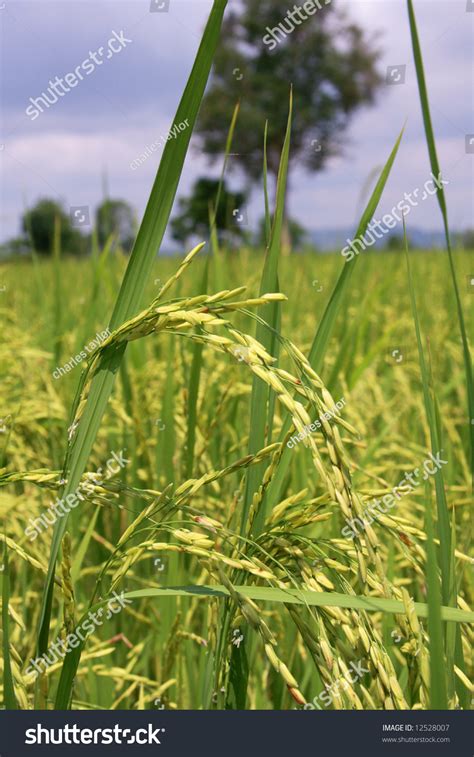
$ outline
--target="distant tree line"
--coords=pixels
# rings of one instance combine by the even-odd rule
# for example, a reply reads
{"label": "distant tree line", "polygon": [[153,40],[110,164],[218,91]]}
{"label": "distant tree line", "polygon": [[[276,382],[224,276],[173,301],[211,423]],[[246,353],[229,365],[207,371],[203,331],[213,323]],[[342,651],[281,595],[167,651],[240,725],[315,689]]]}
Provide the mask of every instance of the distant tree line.
{"label": "distant tree line", "polygon": [[[24,212],[21,218],[21,235],[2,244],[0,249],[1,255],[30,254],[34,252],[44,257],[52,254],[56,227],[58,233],[61,253],[78,256],[89,254],[91,248],[92,234],[81,230],[91,228],[86,214],[88,208],[67,211],[60,202],[49,198],[43,198],[38,200],[34,206]],[[126,254],[132,249],[136,231],[136,223],[133,210],[129,204],[122,200],[113,200],[107,199],[98,206],[95,212],[95,222],[94,226],[98,244],[102,248],[109,238],[115,247],[120,247]]]}
{"label": "distant tree line", "polygon": [[[71,208],[69,214],[62,204],[53,199],[43,198],[23,214],[21,220],[21,236],[9,240],[0,247],[1,256],[36,253],[42,256],[50,256],[53,252],[55,233],[59,235],[61,255],[86,256],[91,250],[93,233],[101,249],[109,239],[115,249],[119,248],[127,255],[132,249],[136,233],[136,225],[133,211],[130,205],[122,200],[105,200],[96,208],[94,222],[94,232],[90,232],[89,219],[81,216],[89,209]],[[188,197],[178,199],[177,211],[170,225],[171,236],[183,249],[195,241],[208,241],[212,225],[221,243],[230,248],[246,243],[265,247],[264,221],[260,221],[256,231],[252,231],[249,226],[247,212],[248,197],[245,192],[229,190],[224,180],[219,193],[219,180],[202,176],[196,180]],[[307,240],[305,230],[295,221],[290,221],[290,234],[294,248],[299,247]]]}
{"label": "distant tree line", "polygon": [[[185,250],[193,243],[208,240],[212,224],[222,245],[230,249],[245,244],[266,247],[264,218],[259,220],[256,229],[251,230],[247,213],[248,193],[230,191],[224,181],[219,194],[219,180],[200,176],[194,183],[190,195],[179,199],[176,213],[170,224],[171,237]],[[21,221],[22,235],[6,242],[0,246],[0,257],[27,255],[33,251],[42,256],[52,255],[56,226],[62,255],[86,256],[91,250],[93,232],[83,233],[75,223],[79,222],[72,212],[67,213],[63,206],[55,200],[45,198],[40,200],[23,214]],[[127,255],[132,249],[136,233],[136,224],[133,209],[126,201],[109,199],[102,202],[95,211],[94,232],[97,244],[102,249],[109,239],[113,249],[119,249]],[[297,220],[289,218],[288,225],[291,250],[298,250],[306,248],[317,249],[307,230]],[[457,247],[474,250],[474,229],[469,229],[453,236]],[[405,249],[403,235],[393,234],[386,239],[384,249],[396,251]],[[218,193],[220,198],[216,209]]]}

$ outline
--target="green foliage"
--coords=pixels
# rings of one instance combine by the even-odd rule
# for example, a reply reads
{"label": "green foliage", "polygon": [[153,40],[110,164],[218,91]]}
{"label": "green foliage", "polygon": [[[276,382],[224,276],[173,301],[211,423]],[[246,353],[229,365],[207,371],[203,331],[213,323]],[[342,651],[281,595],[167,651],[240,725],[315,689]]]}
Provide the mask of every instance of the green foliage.
{"label": "green foliage", "polygon": [[111,200],[107,199],[96,209],[96,225],[99,244],[103,246],[111,235],[114,235],[122,249],[127,252],[131,251],[136,233],[136,228],[135,218],[133,210],[129,204],[122,200]]}
{"label": "green foliage", "polygon": [[265,30],[277,26],[285,17],[289,7],[287,0],[243,0],[240,11],[234,6],[225,19],[220,45],[216,54],[213,81],[205,97],[197,128],[204,150],[212,156],[222,155],[222,147],[234,105],[238,99],[241,103],[239,122],[236,132],[234,165],[238,164],[252,180],[260,180],[262,161],[262,134],[268,117],[267,154],[269,171],[275,178],[278,171],[282,134],[286,128],[288,83],[293,84],[295,115],[292,140],[292,160],[300,160],[309,170],[320,170],[330,156],[340,153],[343,142],[344,132],[352,115],[359,107],[372,101],[380,83],[376,67],[378,54],[361,27],[334,13],[334,4],[325,6],[313,16],[302,22],[273,50],[264,42]]}
{"label": "green foliage", "polygon": [[[138,311],[156,254],[159,250],[168,223],[193,130],[209,75],[226,5],[226,0],[215,0],[194,64],[175,116],[175,123],[188,118],[191,126],[166,145],[149,199],[115,305],[110,321],[110,329],[114,330]],[[107,351],[102,369],[92,378],[78,430],[67,448],[64,469],[69,475],[62,494],[66,496],[75,490],[85,469],[126,348],[125,342],[119,349]],[[53,597],[56,562],[66,525],[65,517],[62,523],[57,522],[54,531],[39,620],[38,641],[38,652],[43,653],[48,645]],[[71,666],[66,664],[63,681],[57,693],[57,704],[59,708],[69,706],[72,685]],[[78,408],[83,386],[80,381],[74,404],[74,415]]]}
{"label": "green foliage", "polygon": [[10,626],[9,615],[10,587],[10,578],[8,556],[8,547],[6,539],[4,537],[3,548],[2,585],[2,630],[3,642],[2,646],[3,656],[3,695],[4,705],[6,709],[17,709],[13,680],[10,656],[9,643],[9,630]]}
{"label": "green foliage", "polygon": [[0,257],[6,257],[18,255],[22,255],[31,253],[31,246],[28,238],[23,236],[14,238],[8,240],[0,246]]}
{"label": "green foliage", "polygon": [[29,235],[34,250],[39,254],[48,255],[52,254],[55,219],[59,219],[61,247],[63,251],[72,254],[80,254],[85,252],[86,243],[79,231],[72,226],[70,218],[65,212],[61,204],[51,199],[45,198],[39,200],[33,207],[25,212],[22,218],[22,230]]}
{"label": "green foliage", "polygon": [[393,251],[403,251],[405,247],[404,240],[402,235],[395,234],[391,234],[387,239],[385,246],[385,249]]}
{"label": "green foliage", "polygon": [[[163,708],[201,709],[244,706],[257,710],[315,703],[325,686],[333,709],[456,709],[469,707],[472,638],[469,564],[471,481],[463,408],[473,388],[460,297],[452,263],[444,195],[440,196],[454,287],[447,286],[442,255],[409,255],[408,281],[397,253],[367,254],[342,264],[339,256],[280,256],[290,144],[291,106],[282,153],[272,220],[264,165],[266,255],[243,247],[222,264],[215,233],[210,254],[184,275],[203,245],[199,245],[181,262],[155,257],[163,239],[218,38],[226,0],[216,0],[175,120],[187,113],[192,129],[167,144],[130,260],[108,255],[112,241],[86,261],[61,257],[61,218],[54,214],[53,260],[5,266],[8,285],[4,290],[8,318],[3,355],[6,417],[1,419],[2,507],[7,514],[2,571],[2,696],[7,708],[143,708],[163,700]],[[50,494],[68,498],[122,444],[131,462],[118,478],[96,482],[69,517],[57,518],[52,536],[39,530],[35,546],[25,541],[29,519],[42,513]],[[63,632],[66,618],[85,618],[107,606],[115,589],[123,592],[123,613],[109,614],[59,662],[37,680],[28,663],[35,647],[43,654]],[[425,478],[425,494],[416,484],[370,521],[356,538],[346,538],[342,524],[392,488],[404,470],[416,477],[427,451],[445,450],[445,469]],[[54,379],[45,360],[75,353],[84,333],[103,323],[115,300],[109,339],[89,356],[71,407],[72,384]],[[362,235],[377,208],[400,145],[400,133],[360,220],[356,236]],[[411,1],[410,20],[432,166],[438,167]],[[288,446],[289,437],[315,417],[326,421],[301,444]],[[359,661],[367,675],[349,688],[340,685],[348,666]],[[55,574],[68,519],[71,542],[63,552],[60,576]],[[470,255],[456,253],[462,277],[469,274]],[[236,108],[227,141],[219,198],[237,114]],[[449,315],[459,312],[463,352]],[[344,396],[344,418],[332,414],[335,398]],[[436,522],[430,505],[434,486],[438,508]],[[392,614],[402,633],[388,633]],[[208,223],[214,232],[218,222],[211,206]],[[431,337],[427,361],[422,334]],[[156,283],[170,275],[156,297]],[[176,284],[171,300],[162,297]],[[22,285],[33,269],[31,286]],[[139,313],[145,295],[150,305]],[[242,332],[243,322],[257,328]]]}
{"label": "green foliage", "polygon": [[474,250],[474,229],[470,228],[472,229],[467,229],[462,233],[457,236],[457,243],[465,249],[468,250]]}
{"label": "green foliage", "polygon": [[[238,627],[246,635],[240,651],[252,649],[234,601],[222,595],[221,579],[209,575],[199,554],[187,554],[172,531],[181,526],[219,543],[210,550],[213,565],[218,558],[244,558],[256,573],[226,571],[238,593],[255,601],[278,642],[278,654],[298,680],[308,701],[318,693],[317,672],[309,653],[300,652],[303,643],[287,610],[299,591],[311,610],[292,604],[318,638],[320,621],[326,624],[331,650],[345,661],[366,658],[364,650],[346,643],[342,621],[327,622],[329,607],[343,610],[346,627],[358,636],[360,627],[380,631],[383,616],[390,624],[386,646],[410,706],[421,703],[419,670],[423,656],[429,666],[426,551],[425,498],[422,485],[400,500],[387,522],[374,522],[384,568],[393,551],[392,581],[404,582],[422,627],[422,640],[407,635],[397,644],[390,632],[401,610],[398,588],[389,600],[379,588],[368,588],[358,581],[354,547],[340,537],[344,521],[330,500],[302,442],[290,451],[282,491],[269,502],[267,525],[258,540],[238,541],[247,468],[234,468],[236,461],[247,462],[251,378],[246,361],[219,359],[209,345],[203,345],[200,382],[194,419],[196,440],[191,476],[187,475],[187,393],[191,387],[191,367],[198,330],[189,329],[177,338],[173,359],[173,402],[168,401],[168,418],[163,415],[164,391],[170,364],[170,335],[153,335],[130,342],[126,358],[131,401],[121,373],[86,467],[94,473],[114,451],[127,446],[125,480],[111,480],[107,492],[83,503],[72,512],[69,528],[73,538],[73,577],[78,620],[109,594],[111,572],[124,568],[118,592],[161,590],[154,596],[132,597],[134,604],[96,630],[85,646],[76,676],[72,707],[97,706],[109,709],[127,689],[127,666],[133,665],[133,674],[144,676],[145,707],[161,695],[158,688],[173,679],[166,702],[183,709],[224,707],[224,695],[214,704],[213,692],[228,687],[233,631]],[[79,366],[70,375],[54,380],[44,354],[53,353],[58,332],[62,337],[62,363],[101,329],[116,295],[109,283],[120,281],[126,261],[112,254],[96,272],[92,259],[61,258],[61,332],[49,316],[57,292],[53,260],[43,261],[35,278],[31,262],[23,260],[2,267],[3,302],[11,311],[2,367],[6,375],[3,411],[6,433],[0,433],[0,445],[7,472],[25,471],[23,480],[8,482],[8,472],[0,474],[1,501],[9,503],[8,535],[39,563],[28,563],[9,541],[11,584],[10,646],[20,657],[23,676],[34,653],[35,632],[51,541],[51,530],[40,535],[32,548],[22,529],[59,495],[60,465]],[[346,398],[343,417],[361,433],[361,441],[347,442],[354,468],[354,483],[359,491],[389,490],[405,472],[418,467],[430,448],[429,428],[424,419],[422,388],[406,271],[399,253],[367,253],[354,267],[322,364],[322,375],[329,378],[333,399]],[[457,602],[442,603],[441,623],[459,620],[467,664],[456,666],[470,676],[467,604],[470,595],[469,526],[470,483],[466,441],[460,434],[465,393],[461,350],[449,314],[455,311],[454,293],[447,283],[442,254],[429,252],[410,255],[419,314],[433,356],[443,436],[450,465],[443,468],[447,499],[455,513]],[[308,352],[342,265],[339,256],[302,254],[279,260],[280,288],[290,298],[282,306],[281,335],[289,335]],[[295,704],[289,693],[279,697],[263,682],[272,675],[258,636],[249,659],[248,707],[290,710]],[[225,259],[219,291],[247,283],[249,297],[257,296],[263,257],[258,250],[243,248]],[[179,513],[162,508],[143,519],[130,544],[120,547],[94,598],[98,573],[105,567],[124,531],[165,489],[171,505],[174,489],[188,478],[195,480]],[[201,256],[168,296],[196,297],[208,261],[212,283],[214,256]],[[146,300],[156,297],[156,276],[163,282],[176,271],[177,259],[159,256],[146,282]],[[170,417],[174,417],[174,487],[158,462],[166,444]],[[171,628],[179,613],[178,650],[171,667],[165,665]],[[56,582],[51,641],[61,630],[61,590]],[[32,682],[28,677],[26,694],[14,678],[18,707],[32,707]],[[144,708],[138,686],[116,705],[125,708]],[[303,574],[315,569],[326,584],[321,591],[310,591]],[[277,400],[272,444],[286,421],[286,409]],[[377,672],[365,684],[379,710],[386,706],[378,694]],[[49,673],[48,707],[52,707],[61,670]],[[470,271],[470,253],[456,252],[462,278]],[[277,575],[279,581],[263,579],[257,571],[262,564]],[[134,650],[108,640],[121,633],[134,645]],[[302,527],[297,520],[314,515],[328,518]],[[285,370],[295,369],[283,348],[279,364]],[[233,323],[248,323],[248,315],[223,315]],[[208,641],[207,648],[181,633],[194,633]],[[202,519],[213,519],[224,525],[213,532]],[[220,622],[223,606],[229,606],[227,630]],[[396,346],[403,349],[403,360],[398,364],[391,353]],[[127,567],[136,547],[142,549],[141,558]],[[322,292],[315,291],[314,276],[325,285]],[[166,567],[161,573],[153,564],[158,557]],[[101,296],[93,300],[96,275]],[[228,473],[214,481],[214,472],[228,469]],[[31,481],[36,468],[41,486]],[[441,550],[434,522],[436,551]],[[101,657],[91,658],[101,643]],[[466,306],[472,295],[461,292]],[[215,336],[227,333],[217,324]],[[422,709],[430,706],[428,690]],[[211,282],[205,292],[217,291]],[[28,364],[28,383],[22,381]]]}
{"label": "green foliage", "polygon": [[[216,179],[201,177],[194,184],[191,195],[187,198],[179,198],[179,213],[171,222],[172,235],[175,240],[183,243],[194,236],[205,238],[209,235],[209,226],[210,208],[214,208],[219,187],[220,181]],[[223,181],[220,197],[220,201],[216,211],[214,221],[217,232],[231,240],[233,238],[237,239],[243,237],[243,227],[238,225],[234,212],[240,212],[245,204],[246,198],[244,193],[240,192],[231,193]]]}

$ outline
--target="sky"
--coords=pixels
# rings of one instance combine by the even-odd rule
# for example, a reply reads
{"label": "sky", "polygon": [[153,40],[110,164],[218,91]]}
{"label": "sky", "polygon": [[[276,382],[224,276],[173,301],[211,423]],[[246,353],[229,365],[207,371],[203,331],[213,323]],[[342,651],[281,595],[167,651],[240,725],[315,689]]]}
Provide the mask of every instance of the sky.
{"label": "sky", "polygon": [[[134,170],[130,165],[150,144],[167,135],[199,45],[200,37],[212,4],[211,0],[151,0],[170,4],[167,12],[150,12],[150,0],[63,0],[59,2],[0,1],[2,92],[0,128],[1,205],[0,218],[0,242],[20,234],[20,217],[25,207],[46,196],[62,201],[65,207],[87,207],[91,215],[104,196],[104,175],[110,197],[127,199],[141,219],[161,155],[161,147]],[[291,173],[290,214],[309,230],[354,228],[373,173],[384,164],[399,132],[406,121],[403,143],[379,209],[379,217],[431,177],[417,90],[405,0],[333,0],[372,35],[383,52],[379,67],[384,77],[388,67],[404,67],[405,83],[384,86],[374,105],[357,111],[346,134],[344,155],[331,159],[324,171],[315,174],[296,169]],[[474,136],[474,79],[473,56],[474,4],[473,0],[414,0],[426,70],[434,124],[452,228],[462,230],[473,226],[474,194],[473,185],[474,141],[468,153],[469,135]],[[75,70],[88,55],[115,38],[114,51],[55,102],[36,115],[27,107],[48,88],[49,80]],[[209,167],[206,157],[191,147],[177,194],[187,194],[199,175],[218,175],[219,166]],[[429,197],[412,209],[409,224],[433,232],[442,227],[435,197]],[[247,210],[250,224],[255,226],[262,213],[262,193],[254,191]]]}

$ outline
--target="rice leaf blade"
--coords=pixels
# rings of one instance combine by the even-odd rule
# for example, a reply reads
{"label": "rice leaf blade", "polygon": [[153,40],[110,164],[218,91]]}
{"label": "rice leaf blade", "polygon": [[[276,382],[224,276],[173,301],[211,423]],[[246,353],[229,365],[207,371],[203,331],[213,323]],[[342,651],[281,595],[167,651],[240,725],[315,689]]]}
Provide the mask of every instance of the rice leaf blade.
{"label": "rice leaf blade", "polygon": [[[110,322],[111,331],[132,316],[139,307],[145,286],[150,274],[154,258],[160,247],[169,218],[191,137],[205,89],[218,40],[227,0],[215,0],[209,18],[191,73],[175,117],[175,123],[189,121],[189,127],[178,134],[176,138],[167,142],[140,228],[130,258]],[[69,458],[70,468],[64,496],[74,492],[84,471],[125,350],[124,346],[106,356],[101,368],[93,379],[85,409],[71,448]],[[47,650],[55,567],[60,545],[67,523],[65,516],[55,526],[40,616],[38,638],[38,650],[41,655]]]}
{"label": "rice leaf blade", "polygon": [[[310,350],[308,358],[312,367],[318,374],[321,370],[332,330],[342,304],[344,295],[354,268],[357,262],[357,256],[349,261],[345,262],[329,301],[326,307]],[[380,174],[372,194],[359,222],[356,234],[356,238],[364,234],[370,220],[375,213],[395,160],[403,135],[403,128]],[[280,497],[284,481],[291,459],[291,451],[286,447],[282,454],[278,469],[274,476],[265,499],[276,503]],[[282,428],[280,439],[284,438],[290,429],[290,421],[287,416]]]}
{"label": "rice leaf blade", "polygon": [[2,611],[3,643],[3,696],[5,709],[10,710],[18,709],[14,688],[10,657],[9,612],[10,590],[10,578],[7,540],[5,536],[3,544],[3,560],[2,583]]}
{"label": "rice leaf blade", "polygon": [[[270,240],[266,253],[259,294],[278,291],[278,263],[280,254],[284,216],[290,145],[293,99],[291,91],[286,133],[281,156],[277,185],[276,204]],[[259,378],[254,377],[252,387],[249,438],[249,454],[254,454],[265,446],[266,428],[268,421],[268,405],[269,389]],[[246,481],[245,496],[242,510],[241,533],[246,533],[248,528],[248,517],[253,496],[261,482],[263,465],[256,465],[249,471]],[[263,324],[259,322],[257,326],[256,338],[271,354],[275,352],[276,342],[274,334]],[[279,303],[275,302],[268,306],[263,314],[271,327],[276,331],[279,321]],[[264,518],[263,507],[253,522],[257,531],[261,528]]]}
{"label": "rice leaf blade", "polygon": [[[447,207],[443,185],[439,182],[436,193],[442,216],[451,275],[463,348],[463,353],[466,377],[468,405],[468,414],[467,423],[469,430],[472,491],[474,494],[474,373],[469,344],[454,262],[448,220]],[[425,132],[433,177],[440,178],[441,174],[437,153],[428,95],[422,55],[413,3],[412,0],[407,0],[409,21],[413,52]]]}

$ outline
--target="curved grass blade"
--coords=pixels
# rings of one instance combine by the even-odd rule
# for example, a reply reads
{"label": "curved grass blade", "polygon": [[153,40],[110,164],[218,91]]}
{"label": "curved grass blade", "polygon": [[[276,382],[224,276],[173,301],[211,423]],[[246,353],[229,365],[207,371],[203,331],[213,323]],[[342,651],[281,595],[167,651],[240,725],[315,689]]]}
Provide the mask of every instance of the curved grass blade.
{"label": "curved grass blade", "polygon": [[10,593],[10,583],[8,553],[8,547],[5,535],[3,550],[2,597],[2,617],[3,639],[3,685],[4,703],[5,709],[9,710],[18,709],[14,689],[10,658],[9,639],[9,616],[8,612]]}
{"label": "curved grass blade", "polygon": [[[265,242],[267,246],[271,243],[271,235],[272,221],[270,211],[268,189],[268,172],[267,149],[268,121],[266,121],[264,135],[264,152],[263,175],[265,214]],[[276,401],[276,396],[274,392],[270,392],[268,399],[268,414],[266,434],[268,444],[270,444],[272,439],[273,423]],[[276,322],[274,325],[275,330],[271,332],[272,336],[272,349],[276,352],[272,352],[276,357],[279,351],[280,344],[277,337],[281,330],[281,307],[276,308]],[[277,280],[277,287],[279,286]]]}
{"label": "curved grass blade", "polygon": [[78,580],[83,561],[93,534],[97,520],[101,508],[98,505],[90,519],[87,527],[78,549],[75,555],[71,570],[71,579],[74,583]]}
{"label": "curved grass blade", "polygon": [[[319,326],[308,358],[313,368],[317,372],[321,371],[326,350],[341,303],[359,256],[355,256],[352,260],[346,261],[327,305]],[[399,135],[387,161],[381,172],[373,192],[361,218],[356,232],[355,239],[359,238],[365,234],[368,225],[375,213],[396,157],[404,131],[404,127]]]}
{"label": "curved grass blade", "polygon": [[[244,596],[257,601],[264,601],[322,607],[334,607],[392,614],[404,614],[405,610],[402,602],[398,600],[375,597],[371,597],[331,592],[316,592],[309,590],[287,589],[259,586],[235,585],[234,590]],[[210,586],[166,587],[154,588],[125,592],[123,596],[130,599],[151,596],[183,596],[187,595],[200,596],[213,596],[225,598],[230,596],[227,588],[221,585]],[[467,611],[456,608],[440,606],[441,620],[459,623],[474,623],[474,611]],[[429,608],[427,603],[413,603],[418,617],[428,617]]]}
{"label": "curved grass blade", "polygon": [[447,710],[448,706],[446,686],[445,664],[445,653],[443,641],[443,628],[441,616],[441,596],[438,566],[434,541],[434,530],[429,487],[427,483],[426,488],[425,521],[425,526],[427,538],[426,545],[427,564],[426,569],[428,612],[429,650],[430,664],[430,708],[436,710]]}
{"label": "curved grass blade", "polygon": [[[345,262],[325,310],[313,342],[308,358],[311,365],[318,374],[321,370],[328,343],[342,303],[344,295],[358,259],[358,256]],[[404,131],[402,128],[388,159],[381,172],[372,194],[359,222],[355,238],[362,236],[365,232],[370,221],[374,215],[385,187],[398,151]],[[269,487],[266,498],[270,503],[279,501],[283,484],[291,458],[291,449],[285,448],[281,457],[278,468]],[[287,416],[282,428],[280,439],[285,437],[290,427],[290,421]]]}
{"label": "curved grass blade", "polygon": [[157,448],[160,452],[159,471],[163,473],[165,482],[173,482],[176,480],[175,476],[174,459],[176,443],[175,414],[175,356],[176,340],[170,338],[168,341],[167,367],[162,405],[162,418],[158,420],[157,432],[159,439],[157,443]]}
{"label": "curved grass blade", "polygon": [[[133,249],[110,322],[110,329],[113,330],[137,311],[156,255],[159,250],[168,222],[191,136],[198,114],[217,44],[227,0],[215,0],[191,73],[175,117],[175,122],[189,121],[189,126],[174,139],[167,142],[140,228]],[[74,492],[84,471],[126,347],[106,352],[102,368],[93,379],[83,415],[67,457],[68,462],[67,481],[63,496]],[[47,649],[53,592],[55,566],[61,542],[67,523],[67,516],[57,522],[54,531],[47,577],[41,609],[38,639],[38,651],[41,655]]]}
{"label": "curved grass blade", "polygon": [[268,171],[267,148],[268,124],[268,119],[265,123],[264,136],[264,151],[263,174],[264,203],[265,207],[265,237],[266,245],[269,246],[271,235],[271,228],[272,222],[269,203],[268,186]]}
{"label": "curved grass blade", "polygon": [[[187,426],[186,449],[186,463],[185,474],[187,479],[191,478],[193,473],[196,436],[197,418],[197,406],[202,365],[203,360],[202,356],[204,345],[197,341],[192,348],[192,361],[189,382],[189,386],[187,406]],[[197,294],[205,293],[207,289],[209,270],[209,256],[206,260],[200,287],[196,293]]]}
{"label": "curved grass blade", "polygon": [[[266,253],[260,288],[260,294],[279,291],[278,282],[278,263],[280,253],[284,215],[291,131],[293,96],[290,90],[289,111],[285,138],[282,151],[277,183],[276,204],[270,240]],[[269,389],[259,378],[254,377],[252,387],[249,438],[249,454],[254,454],[265,446],[266,428],[269,421],[268,410]],[[257,323],[256,338],[270,354],[276,357],[278,342],[275,332],[278,328],[280,303],[276,302],[266,307],[265,318],[274,331],[269,330],[263,323]],[[248,516],[253,496],[262,480],[263,465],[256,465],[248,472],[241,521],[241,535],[248,531]],[[264,520],[263,508],[254,519],[256,532],[260,528]]]}
{"label": "curved grass blade", "polygon": [[[281,604],[296,604],[319,607],[335,607],[365,611],[405,615],[405,607],[401,601],[376,597],[366,597],[330,592],[316,592],[309,590],[283,590],[278,588],[236,585],[233,590],[244,596],[259,602],[271,602]],[[128,599],[183,597],[220,598],[228,601],[230,595],[229,590],[222,585],[209,586],[205,585],[150,588],[123,593],[123,598]],[[84,641],[79,647],[70,651],[64,661],[55,704],[56,709],[68,709],[70,690],[79,663]],[[440,607],[441,619],[458,623],[474,623],[474,612],[448,607]],[[414,603],[414,607],[418,617],[428,617],[428,606],[423,603]],[[90,608],[90,612],[94,612],[107,604],[108,598]],[[83,616],[78,625],[87,617]]]}
{"label": "curved grass blade", "polygon": [[[470,353],[469,340],[468,340],[452,251],[448,220],[447,208],[443,184],[437,185],[437,197],[442,216],[450,269],[456,302],[457,312],[463,347],[463,354],[466,374],[468,405],[468,421],[471,457],[472,490],[474,494],[474,373]],[[422,112],[427,144],[433,177],[439,178],[441,174],[437,153],[429,103],[421,49],[414,10],[412,0],[407,0],[410,30]]]}
{"label": "curved grass blade", "polygon": [[[197,405],[202,364],[203,344],[198,342],[193,347],[193,354],[189,385],[187,409],[186,474],[186,478],[191,478],[193,472],[195,443],[197,420]],[[240,107],[238,102],[233,113],[226,142],[225,155],[219,183],[215,201],[215,206],[210,215],[210,235],[213,258],[216,268],[217,290],[224,288],[221,284],[221,262],[218,244],[216,220],[220,202],[225,173],[231,148]],[[195,294],[203,294],[207,292],[210,260],[208,255],[206,261],[200,287]]]}
{"label": "curved grass blade", "polygon": [[[414,287],[409,258],[405,222],[404,227],[405,249],[410,296],[417,341],[425,409],[430,431],[431,447],[433,455],[441,452],[442,446],[440,430],[438,425],[435,405],[430,387],[429,374],[424,355]],[[440,467],[435,474],[435,482],[438,518],[437,527],[440,546],[440,563],[443,593],[443,601],[448,605],[450,597],[451,532],[448,509],[445,492],[443,471]]]}
{"label": "curved grass blade", "polygon": [[[270,214],[268,204],[267,169],[266,153],[267,123],[265,128],[264,149],[265,224],[268,241],[260,286],[260,294],[279,291],[278,268],[284,218],[292,119],[293,99],[292,89],[290,89],[289,110],[286,131],[278,173],[276,195],[276,204],[272,227],[269,233]],[[269,388],[258,378],[254,376],[250,403],[249,454],[254,454],[265,445],[271,433],[275,403]],[[247,649],[234,647],[231,655],[230,672],[231,692],[226,704],[228,708],[244,709],[246,702],[249,668]],[[258,321],[256,338],[272,356],[278,357],[279,347],[278,337],[281,317],[280,303],[274,302],[264,313],[270,328]],[[247,472],[241,519],[241,535],[249,532],[249,513],[254,494],[258,489],[262,480],[264,465],[260,464]],[[265,520],[265,499],[253,519],[254,532],[260,531]],[[221,627],[226,630],[228,619],[228,603],[224,608]],[[253,636],[249,648],[249,656],[251,656],[254,644]]]}
{"label": "curved grass blade", "polygon": [[[429,492],[430,487],[426,484],[425,519],[427,538],[427,584],[429,615],[428,620],[430,643],[430,690],[431,708],[436,709],[447,709],[446,677],[454,688],[454,654],[445,650],[443,629],[440,610],[441,602],[437,555],[434,540],[434,529]],[[403,219],[404,236],[410,297],[415,327],[421,373],[425,409],[430,431],[432,453],[437,454],[442,448],[441,431],[434,392],[431,386],[431,374],[427,367],[424,355],[414,286],[410,265],[405,219]],[[449,604],[454,602],[452,581],[455,579],[451,572],[454,556],[448,508],[446,499],[443,473],[440,468],[435,475],[435,484],[437,507],[437,530],[438,534],[441,576],[441,592],[444,603]]]}

